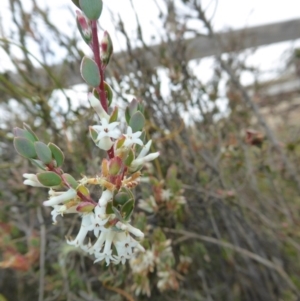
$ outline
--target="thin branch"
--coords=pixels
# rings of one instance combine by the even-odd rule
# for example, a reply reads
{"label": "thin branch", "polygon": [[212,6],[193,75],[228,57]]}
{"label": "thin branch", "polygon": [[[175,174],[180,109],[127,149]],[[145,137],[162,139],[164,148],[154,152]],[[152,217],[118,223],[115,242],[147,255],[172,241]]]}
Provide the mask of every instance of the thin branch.
{"label": "thin branch", "polygon": [[[296,183],[298,191],[300,192],[300,179],[293,165],[288,158],[282,149],[274,133],[271,129],[262,115],[257,104],[253,101],[246,90],[241,84],[239,80],[234,73],[232,69],[222,58],[220,54],[216,56],[217,60],[224,71],[226,71],[234,85],[241,94],[244,101],[246,105],[250,107],[254,113],[259,123],[265,131],[267,138],[269,139],[273,146],[280,156],[283,163],[291,179]],[[216,35],[212,27],[210,22],[206,18],[205,14],[200,5],[197,6],[199,17],[202,20],[208,31],[208,34],[211,38],[216,47],[220,49],[222,48],[220,42],[216,37]]]}
{"label": "thin branch", "polygon": [[245,249],[227,242],[222,241],[215,238],[197,234],[182,230],[177,230],[166,228],[162,229],[166,232],[171,233],[183,235],[183,236],[175,242],[178,243],[190,239],[197,239],[214,244],[230,249],[242,255],[254,260],[259,263],[278,272],[279,275],[283,278],[298,297],[300,297],[300,293],[298,289],[294,284],[282,267],[273,263],[273,262],[256,254],[249,251]]}
{"label": "thin branch", "polygon": [[44,300],[44,296],[45,276],[45,259],[46,239],[46,229],[42,212],[41,207],[37,207],[37,217],[40,224],[40,253],[39,272],[39,294],[38,301],[42,301]]}

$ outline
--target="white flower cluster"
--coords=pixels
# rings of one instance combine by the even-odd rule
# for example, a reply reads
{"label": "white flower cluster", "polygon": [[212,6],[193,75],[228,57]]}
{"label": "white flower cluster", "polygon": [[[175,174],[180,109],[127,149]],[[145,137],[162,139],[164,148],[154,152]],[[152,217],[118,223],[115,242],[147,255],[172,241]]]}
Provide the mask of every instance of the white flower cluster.
{"label": "white flower cluster", "polygon": [[[78,213],[82,219],[80,230],[74,240],[68,238],[67,243],[83,250],[96,258],[95,263],[104,260],[108,266],[111,262],[116,264],[120,263],[124,264],[127,259],[133,258],[135,250],[146,251],[136,239],[141,239],[145,236],[141,231],[130,224],[130,217],[134,207],[134,197],[130,191],[138,182],[141,173],[137,171],[146,163],[158,157],[158,152],[148,154],[151,146],[151,139],[145,146],[141,138],[142,132],[138,131],[133,132],[132,128],[128,126],[126,134],[122,134],[117,128],[119,122],[111,121],[112,116],[107,114],[98,100],[90,92],[89,99],[91,104],[100,118],[101,124],[90,127],[91,136],[97,146],[106,151],[110,151],[109,159],[102,159],[102,175],[95,178],[85,178],[77,182],[75,178],[71,185],[62,174],[60,169],[56,169],[50,166],[48,170],[53,173],[60,176],[63,186],[68,187],[68,191],[56,191],[61,186],[50,187],[48,199],[42,204],[53,208],[51,213],[54,224],[58,215],[63,215],[69,213]],[[102,193],[98,203],[91,199],[87,188],[88,184],[102,186]],[[41,184],[37,176],[32,174],[24,174],[25,179],[24,184],[40,187],[48,187]],[[136,149],[135,145],[139,145],[139,154],[135,155]],[[121,199],[117,200],[118,193]]]}
{"label": "white flower cluster", "polygon": [[[109,123],[110,117],[105,111],[101,105],[98,99],[91,93],[89,93],[89,100],[91,105],[99,117],[101,121],[101,125],[95,125],[90,128],[97,132],[97,137],[94,141],[97,146],[101,149],[108,151],[113,145],[115,151],[117,155],[125,149],[130,149],[133,145],[137,144],[143,147],[141,151],[137,157],[131,162],[131,168],[136,169],[146,163],[155,159],[159,156],[159,152],[152,153],[148,154],[152,143],[150,139],[147,144],[143,146],[143,142],[140,138],[142,131],[137,131],[133,133],[132,128],[128,125],[126,134],[121,134],[117,127],[119,124],[119,122],[113,122]],[[119,150],[116,146],[117,139],[123,138],[121,137],[125,137],[124,141],[121,148]]]}
{"label": "white flower cluster", "polygon": [[[98,204],[94,209],[93,212],[86,213],[82,213],[82,222],[79,232],[74,240],[67,240],[68,244],[78,247],[90,254],[93,254],[96,258],[95,262],[105,260],[108,266],[112,262],[116,264],[120,262],[124,264],[126,260],[132,258],[135,248],[141,251],[145,250],[130,234],[130,233],[139,238],[143,238],[144,234],[139,229],[135,228],[127,222],[121,222],[119,221],[114,224],[116,218],[114,214],[106,214],[107,203],[113,198],[113,193],[108,190],[104,190]],[[44,205],[55,207],[52,211],[53,221],[56,222],[57,215],[62,215],[65,213],[72,213],[76,212],[76,205],[67,209],[65,205],[58,205],[58,200],[61,202],[66,201],[70,201],[70,198],[73,198],[73,189],[72,189],[58,196],[54,196],[48,201],[44,202]],[[88,232],[92,232],[96,238],[96,240],[93,245],[90,239],[86,244],[85,242]],[[113,244],[116,250],[116,254],[113,254],[112,247]],[[113,226],[109,223],[112,222]]]}

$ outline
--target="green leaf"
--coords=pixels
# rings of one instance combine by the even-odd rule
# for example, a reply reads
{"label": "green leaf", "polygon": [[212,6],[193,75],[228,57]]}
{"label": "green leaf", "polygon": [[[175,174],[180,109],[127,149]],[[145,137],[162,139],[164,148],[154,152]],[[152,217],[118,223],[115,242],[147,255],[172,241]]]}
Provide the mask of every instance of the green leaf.
{"label": "green leaf", "polygon": [[112,89],[110,85],[104,81],[104,90],[105,90],[108,102],[108,107],[110,106],[113,98],[113,93]]}
{"label": "green leaf", "polygon": [[73,189],[76,189],[78,185],[77,181],[69,174],[65,173],[62,175],[64,179],[68,182]]}
{"label": "green leaf", "polygon": [[129,107],[126,107],[125,111],[125,115],[126,123],[129,124],[131,116],[130,113]]}
{"label": "green leaf", "polygon": [[137,110],[141,112],[142,113],[144,113],[144,105],[142,103],[138,103],[138,105]]}
{"label": "green leaf", "polygon": [[50,149],[45,143],[38,141],[34,143],[34,146],[38,157],[43,163],[48,164],[51,162],[52,162],[52,153]]}
{"label": "green leaf", "polygon": [[53,143],[49,143],[48,146],[50,150],[51,150],[52,156],[56,162],[57,163],[56,166],[58,167],[62,165],[64,161],[64,155],[60,148],[54,144]]}
{"label": "green leaf", "polygon": [[133,98],[135,99],[132,99],[131,103],[129,104],[130,116],[133,116],[134,113],[137,112],[138,107],[139,103],[137,100],[138,99]]}
{"label": "green leaf", "polygon": [[37,167],[43,170],[46,170],[46,166],[45,165],[42,161],[34,159],[30,159],[31,163]]}
{"label": "green leaf", "polygon": [[58,186],[60,185],[62,181],[61,177],[57,174],[51,171],[45,171],[47,172],[38,173],[37,176],[38,181],[43,185],[47,187],[51,187]]}
{"label": "green leaf", "polygon": [[116,217],[119,221],[123,221],[122,215],[121,214],[116,207],[112,206],[112,209],[114,213],[116,216]]}
{"label": "green leaf", "polygon": [[90,125],[89,130],[89,132],[91,137],[93,141],[96,141],[98,136],[97,130],[96,132]]}
{"label": "green leaf", "polygon": [[113,214],[114,212],[112,208],[113,205],[112,202],[108,202],[106,208],[106,214]]}
{"label": "green leaf", "polygon": [[118,117],[118,107],[115,107],[110,117],[109,122],[110,123],[117,121]]}
{"label": "green leaf", "polygon": [[101,79],[99,70],[97,65],[95,61],[87,57],[83,57],[80,68],[81,74],[84,80],[85,80],[87,84],[93,87],[98,87],[100,84]]}
{"label": "green leaf", "polygon": [[90,194],[88,188],[87,188],[83,185],[79,185],[77,188],[77,192],[79,192],[83,194],[85,196],[89,196]]}
{"label": "green leaf", "polygon": [[73,3],[74,4],[80,9],[81,9],[79,4],[79,0],[71,0]]}
{"label": "green leaf", "polygon": [[17,152],[22,156],[29,159],[32,159],[37,157],[36,151],[34,146],[33,142],[25,138],[21,137],[17,137],[15,138],[14,139],[14,146]]}
{"label": "green leaf", "polygon": [[126,166],[127,166],[129,167],[134,159],[135,157],[134,158],[134,153],[132,149],[129,149],[129,151],[127,157],[124,162]]}
{"label": "green leaf", "polygon": [[141,112],[139,111],[138,111],[134,113],[130,120],[129,125],[132,129],[133,132],[141,131],[144,126],[145,122],[145,118]]}
{"label": "green leaf", "polygon": [[30,126],[25,123],[23,123],[23,128],[32,134],[32,135],[35,139],[35,141],[39,141],[38,137],[36,135],[33,131]]}
{"label": "green leaf", "polygon": [[89,20],[98,20],[101,14],[103,5],[102,0],[79,0],[79,3],[82,10],[86,16]]}
{"label": "green leaf", "polygon": [[29,132],[28,131],[17,127],[18,128],[14,128],[13,132],[15,137],[22,137],[27,139],[31,141],[32,142],[33,142],[37,141],[33,135]]}
{"label": "green leaf", "polygon": [[118,192],[115,196],[113,200],[113,204],[116,206],[120,205],[124,205],[131,197],[125,192]]}
{"label": "green leaf", "polygon": [[131,216],[133,212],[134,206],[134,201],[135,200],[131,199],[129,200],[123,205],[121,209],[121,213],[125,221],[127,221]]}

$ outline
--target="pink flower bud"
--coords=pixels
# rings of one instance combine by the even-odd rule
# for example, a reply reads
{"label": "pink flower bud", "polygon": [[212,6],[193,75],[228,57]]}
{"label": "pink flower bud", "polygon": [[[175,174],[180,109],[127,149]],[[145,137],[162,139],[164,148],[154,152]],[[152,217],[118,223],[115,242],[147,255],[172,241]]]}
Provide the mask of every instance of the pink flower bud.
{"label": "pink flower bud", "polygon": [[88,213],[93,211],[95,207],[95,205],[91,203],[87,202],[81,202],[76,208],[77,211],[81,213]]}
{"label": "pink flower bud", "polygon": [[84,41],[88,44],[91,42],[92,38],[92,31],[91,29],[90,22],[84,15],[81,11],[78,10],[76,11],[77,17],[76,16],[77,26],[82,37]]}
{"label": "pink flower bud", "polygon": [[123,163],[121,158],[117,156],[115,157],[110,160],[108,165],[109,169],[109,173],[112,175],[117,175],[120,171],[122,169]]}
{"label": "pink flower bud", "polygon": [[101,51],[101,60],[104,65],[108,65],[110,58],[113,52],[113,46],[112,41],[108,32],[106,31],[105,31],[102,39],[100,43]]}

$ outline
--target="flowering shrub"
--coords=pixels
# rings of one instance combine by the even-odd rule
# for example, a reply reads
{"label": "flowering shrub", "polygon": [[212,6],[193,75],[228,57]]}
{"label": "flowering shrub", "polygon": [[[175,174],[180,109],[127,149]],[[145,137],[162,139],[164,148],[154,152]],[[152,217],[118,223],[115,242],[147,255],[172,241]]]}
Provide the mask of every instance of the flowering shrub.
{"label": "flowering shrub", "polygon": [[[132,190],[138,185],[144,163],[157,159],[159,152],[150,153],[151,140],[145,142],[144,126],[145,120],[141,103],[134,99],[125,110],[125,117],[127,128],[125,134],[121,131],[118,119],[118,107],[111,109],[113,94],[111,87],[104,80],[104,73],[113,52],[112,42],[109,34],[105,32],[102,41],[98,42],[97,23],[102,11],[102,0],[73,0],[81,11],[77,11],[77,24],[83,39],[93,49],[94,59],[83,57],[81,65],[81,72],[83,79],[94,89],[88,95],[88,100],[99,118],[99,124],[90,126],[89,131],[91,137],[97,147],[107,152],[108,158],[103,158],[100,173],[92,177],[86,176],[79,180],[63,171],[64,154],[58,146],[52,143],[46,144],[40,141],[37,136],[26,123],[23,128],[14,128],[14,146],[18,153],[29,160],[41,170],[36,174],[24,174],[24,184],[31,186],[49,188],[49,199],[43,202],[44,206],[53,208],[51,213],[54,224],[57,216],[72,213],[78,214],[82,217],[81,227],[75,239],[67,238],[67,243],[80,248],[86,252],[95,256],[95,262],[104,260],[108,266],[111,262],[124,264],[126,260],[132,258],[136,249],[144,251],[143,246],[137,241],[145,236],[142,232],[130,224],[130,219],[135,206],[135,199]],[[102,191],[98,201],[93,199],[89,191],[89,186],[99,186]]]}
{"label": "flowering shrub", "polygon": [[[187,271],[191,262],[191,258],[180,254],[179,261],[177,267],[171,244],[171,239],[167,239],[161,227],[166,223],[158,221],[172,216],[178,225],[183,215],[183,206],[186,202],[183,194],[182,184],[177,178],[177,170],[175,166],[170,166],[165,179],[160,181],[153,175],[149,172],[142,178],[142,182],[150,184],[150,189],[143,192],[143,198],[138,201],[138,207],[147,213],[157,218],[159,225],[150,226],[146,226],[146,243],[148,242],[151,247],[141,254],[139,254],[130,260],[130,264],[134,280],[133,289],[136,295],[141,294],[151,296],[151,282],[154,282],[157,288],[162,292],[168,290],[179,290],[180,281],[184,280],[183,276]],[[141,213],[140,220],[144,216]]]}

